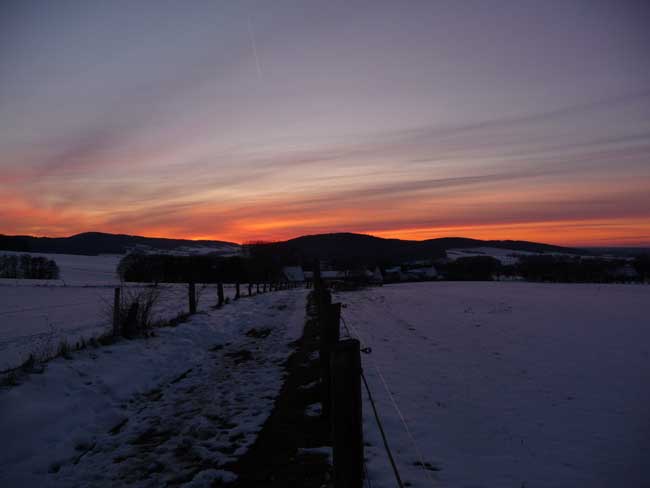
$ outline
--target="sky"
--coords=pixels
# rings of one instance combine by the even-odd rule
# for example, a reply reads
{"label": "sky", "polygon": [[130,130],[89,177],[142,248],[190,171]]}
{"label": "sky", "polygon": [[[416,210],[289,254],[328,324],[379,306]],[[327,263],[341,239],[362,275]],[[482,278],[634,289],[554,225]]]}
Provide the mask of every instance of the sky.
{"label": "sky", "polygon": [[74,1],[2,0],[0,10],[0,233],[63,236],[89,231],[228,241],[276,240],[324,232],[357,232],[408,239],[460,236],[487,239],[521,239],[567,245],[650,246],[650,28],[650,4],[642,0],[338,1]]}

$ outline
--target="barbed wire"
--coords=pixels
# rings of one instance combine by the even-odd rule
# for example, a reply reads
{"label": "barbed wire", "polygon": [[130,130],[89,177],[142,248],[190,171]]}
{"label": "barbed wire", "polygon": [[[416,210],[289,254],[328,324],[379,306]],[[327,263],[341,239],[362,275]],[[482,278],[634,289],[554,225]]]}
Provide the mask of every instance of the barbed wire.
{"label": "barbed wire", "polygon": [[[379,367],[373,359],[369,358],[372,365],[380,379],[392,405],[404,427],[405,432],[409,438],[418,458],[420,466],[429,482],[435,486],[435,483],[426,467],[421,451],[411,431],[406,420],[393,395]],[[349,336],[353,337],[349,330],[352,329],[360,343],[364,345],[361,351],[368,353],[372,351],[371,346],[362,337],[358,330],[352,324],[348,324],[341,314],[342,322]],[[363,379],[370,397],[370,392],[369,387],[364,375],[362,374]],[[371,403],[374,410],[374,405],[371,399]]]}
{"label": "barbed wire", "polygon": [[372,408],[376,422],[380,432],[386,452],[399,488],[404,488],[399,471],[395,462],[380,418],[373,398],[367,381],[362,370],[361,377],[365,386]]}

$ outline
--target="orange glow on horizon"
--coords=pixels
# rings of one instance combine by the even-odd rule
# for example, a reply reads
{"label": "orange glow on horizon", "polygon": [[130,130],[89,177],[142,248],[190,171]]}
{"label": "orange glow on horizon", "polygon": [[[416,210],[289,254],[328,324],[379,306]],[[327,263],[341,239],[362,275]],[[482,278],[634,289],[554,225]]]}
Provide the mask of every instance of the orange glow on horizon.
{"label": "orange glow on horizon", "polygon": [[[484,240],[523,240],[563,246],[624,246],[637,247],[650,246],[650,222],[631,219],[619,221],[569,221],[466,225],[431,228],[409,228],[385,230],[362,229],[354,230],[344,226],[343,230],[335,227],[314,229],[286,226],[290,221],[262,223],[251,227],[250,232],[243,228],[234,233],[224,233],[178,234],[172,229],[167,230],[163,227],[132,229],[91,227],[90,229],[63,230],[46,234],[50,237],[65,237],[87,231],[96,231],[175,239],[228,241],[242,244],[249,241],[282,241],[305,235],[341,232],[350,232],[373,235],[377,237],[410,240],[423,240],[447,237],[463,237]],[[17,232],[17,234],[27,234],[30,232]]]}
{"label": "orange glow on horizon", "polygon": [[506,224],[490,224],[471,226],[453,226],[434,229],[430,228],[419,228],[403,229],[396,231],[386,231],[368,232],[379,237],[415,240],[422,240],[446,237],[467,237],[482,240],[517,240],[530,241],[563,246],[622,246],[641,247],[650,245],[650,222],[639,219],[625,219],[608,221],[588,220],[537,222]]}
{"label": "orange glow on horizon", "polygon": [[[241,243],[258,240],[269,241],[281,241],[305,235],[340,232],[353,232],[373,235],[378,237],[414,240],[423,240],[444,237],[465,237],[486,240],[525,240],[565,246],[650,246],[650,220],[642,218],[579,219],[509,222],[468,222],[451,215],[445,220],[463,222],[458,224],[446,223],[435,226],[402,225],[389,213],[397,209],[388,209],[380,215],[370,209],[339,208],[326,212],[321,209],[312,213],[287,203],[264,205],[252,212],[246,208],[220,209],[209,206],[197,206],[185,209],[170,217],[166,214],[157,220],[145,217],[123,221],[119,213],[117,218],[109,211],[93,212],[76,209],[37,207],[24,198],[15,195],[5,199],[5,205],[0,211],[0,233],[13,235],[20,234],[55,237],[65,237],[86,231],[97,231],[155,237],[197,240],[214,240]],[[408,216],[407,208],[399,208]]]}

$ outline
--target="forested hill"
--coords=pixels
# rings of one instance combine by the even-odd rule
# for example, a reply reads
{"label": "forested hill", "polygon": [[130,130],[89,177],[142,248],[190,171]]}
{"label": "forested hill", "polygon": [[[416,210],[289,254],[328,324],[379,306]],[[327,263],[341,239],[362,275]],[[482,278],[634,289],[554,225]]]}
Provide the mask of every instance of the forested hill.
{"label": "forested hill", "polygon": [[7,250],[25,252],[58,253],[87,255],[108,254],[123,254],[129,250],[137,248],[165,251],[172,251],[181,250],[188,253],[197,252],[214,252],[222,254],[239,254],[240,246],[235,243],[220,241],[195,241],[191,240],[158,238],[94,232],[88,232],[67,237],[57,238],[25,236],[12,236],[0,235],[0,250]]}
{"label": "forested hill", "polygon": [[580,252],[574,249],[534,242],[505,240],[489,241],[458,237],[433,239],[421,241],[394,239],[386,239],[363,234],[345,233],[335,233],[304,236],[281,242],[269,243],[267,252],[280,256],[286,261],[305,261],[316,258],[339,261],[391,261],[395,262],[418,259],[429,259],[443,257],[447,249],[488,247],[540,253],[550,252],[575,253]]}
{"label": "forested hill", "polygon": [[[579,250],[534,242],[505,240],[489,241],[458,237],[433,239],[420,241],[381,238],[363,234],[345,233],[334,233],[303,236],[285,241],[269,243],[267,251],[287,261],[303,261],[315,258],[343,261],[349,260],[396,261],[442,257],[447,249],[488,247],[540,253],[549,252],[575,253]],[[79,254],[87,255],[108,254],[123,254],[130,250],[137,249],[168,252],[181,251],[191,254],[212,252],[225,255],[239,254],[241,248],[239,244],[229,242],[209,240],[199,241],[160,238],[91,232],[59,238],[24,236],[10,236],[0,235],[0,250],[27,252]]]}

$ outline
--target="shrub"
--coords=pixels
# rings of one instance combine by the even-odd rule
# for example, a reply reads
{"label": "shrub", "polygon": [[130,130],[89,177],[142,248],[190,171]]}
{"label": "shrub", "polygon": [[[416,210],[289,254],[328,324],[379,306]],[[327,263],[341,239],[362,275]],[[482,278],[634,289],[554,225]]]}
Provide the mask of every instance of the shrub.
{"label": "shrub", "polygon": [[120,330],[122,335],[129,338],[145,333],[155,325],[154,318],[154,307],[158,303],[160,296],[160,290],[156,287],[149,287],[143,290],[129,290],[122,295],[119,313]]}
{"label": "shrub", "polygon": [[501,267],[500,261],[490,256],[475,256],[473,257],[462,257],[448,264],[446,271],[448,279],[453,280],[486,281],[492,280],[494,275],[498,273]]}

